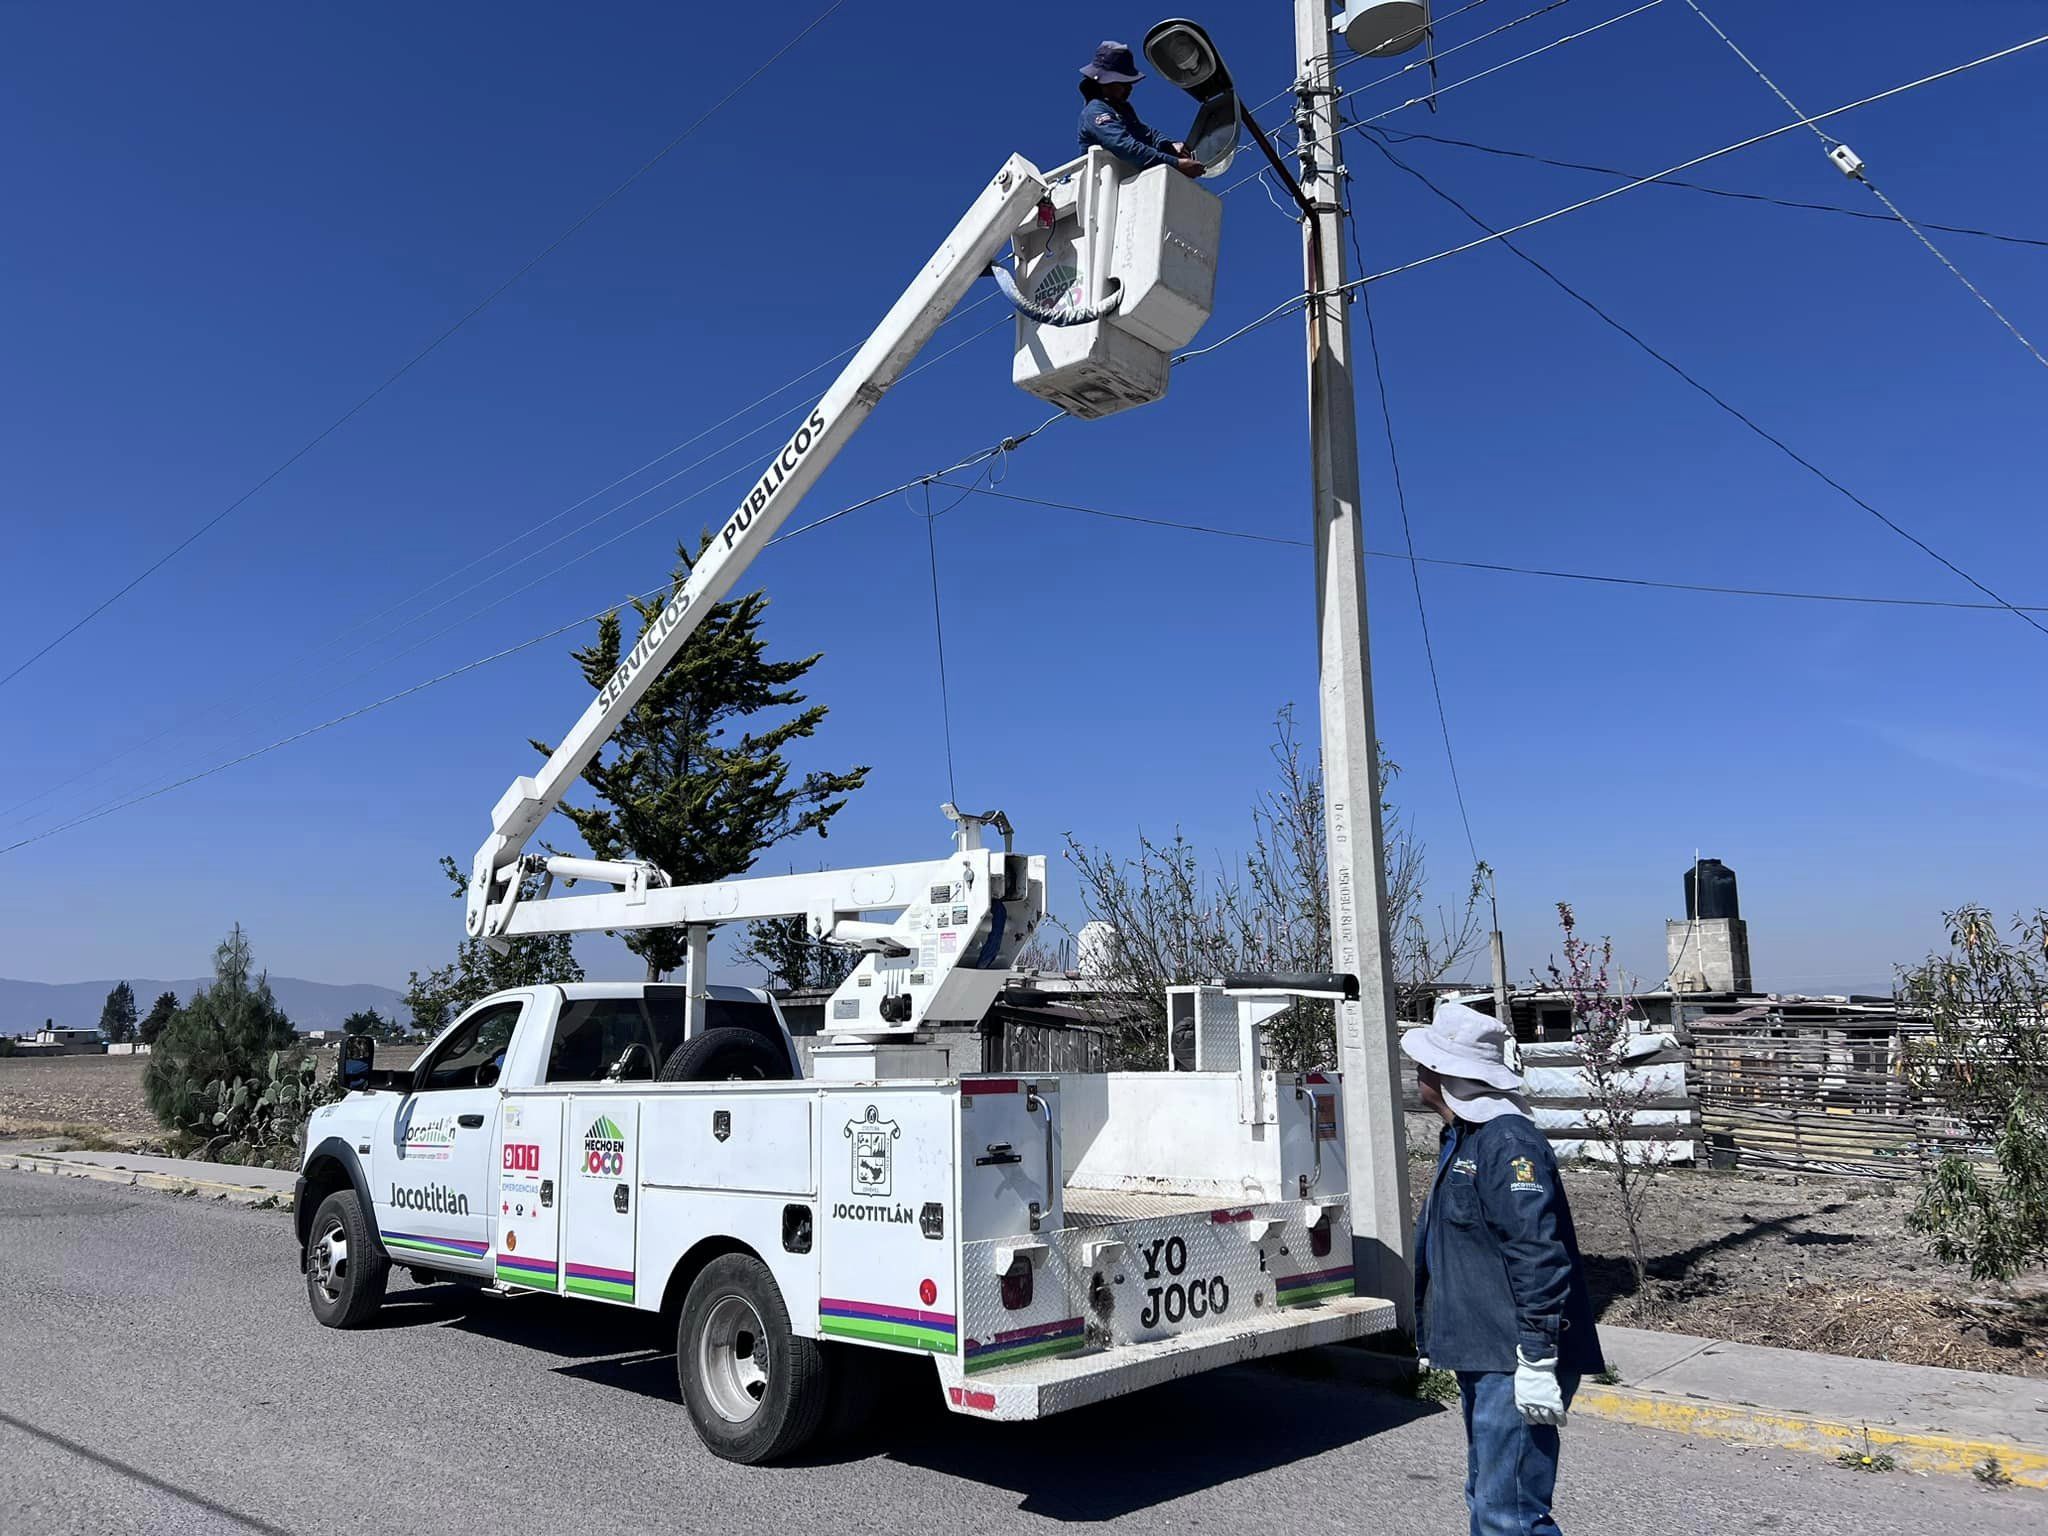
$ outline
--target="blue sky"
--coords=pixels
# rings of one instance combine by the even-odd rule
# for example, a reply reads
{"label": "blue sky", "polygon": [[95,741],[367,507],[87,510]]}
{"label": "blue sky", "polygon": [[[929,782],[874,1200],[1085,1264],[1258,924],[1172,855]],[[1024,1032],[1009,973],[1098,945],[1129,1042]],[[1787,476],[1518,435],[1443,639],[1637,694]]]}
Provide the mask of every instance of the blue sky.
{"label": "blue sky", "polygon": [[[1006,153],[1054,164],[1071,153],[1075,69],[1104,30],[1136,40],[1152,13],[1096,4],[999,9],[853,0],[403,380],[127,597],[0,691],[0,845],[260,744],[656,584],[675,541],[712,522],[829,375],[821,374],[486,561],[479,558],[860,339]],[[243,6],[9,9],[0,21],[0,266],[2,672],[234,499],[520,266],[823,7]],[[1425,568],[1438,663],[1479,849],[1499,870],[1513,968],[1541,963],[1561,897],[1652,979],[1695,847],[1738,869],[1760,982],[1815,991],[1874,982],[1939,940],[1938,913],[1968,898],[2008,911],[2039,898],[2048,735],[2038,703],[2048,639],[2009,615],[1709,597]],[[1696,582],[1971,600],[1971,589],[1751,437],[1496,246],[1386,280],[1374,293],[1418,550],[1427,555]],[[277,973],[391,983],[450,954],[460,925],[433,860],[475,848],[501,789],[586,702],[564,637],[222,774],[3,856],[0,973],[45,980],[194,971],[236,919]],[[974,498],[938,523],[961,799],[1007,809],[1034,850],[1182,828],[1203,848],[1238,848],[1280,706],[1314,701],[1308,554]],[[1901,228],[1646,187],[1528,234],[1529,251],[1845,482],[2016,601],[2048,601],[2038,468],[2048,376]],[[814,760],[876,769],[829,839],[770,853],[765,869],[920,858],[943,851],[945,782],[923,527],[889,502],[777,548],[755,565],[779,651],[825,651],[811,691],[833,708]],[[1168,402],[1097,424],[1062,424],[1013,456],[1008,491],[1298,538],[1308,525],[1300,322],[1289,318],[1177,372]],[[1678,0],[1386,120],[1389,126],[1648,172],[1784,122],[1787,114]],[[2048,136],[2048,46],[1833,122],[1915,217],[2048,239],[2038,163]],[[1718,0],[1712,12],[1808,111],[1837,105],[2034,35],[2040,8],[2015,0],[1946,8]],[[969,343],[903,385],[829,471],[799,521],[948,462],[1036,421],[985,306],[940,336]],[[1405,569],[1371,566],[1379,725],[1445,896],[1465,859]],[[1297,230],[1253,185],[1229,196],[1214,339],[1298,289]],[[1416,142],[1402,156],[1496,223],[1531,216],[1612,184],[1581,173]],[[1375,269],[1461,242],[1470,226],[1351,137],[1360,242]],[[1692,172],[1715,186],[1868,208],[1802,132]],[[2048,341],[2048,251],[1956,235],[1936,238],[2028,334]],[[1276,2],[1208,17],[1254,100],[1289,80],[1287,7]],[[1449,82],[1629,7],[1575,0],[1443,63]],[[1375,401],[1360,380],[1373,546],[1400,547]],[[1493,0],[1442,28],[1447,47],[1540,4]],[[653,479],[722,447],[713,461],[584,528]],[[1183,99],[1148,81],[1140,109],[1177,128]],[[700,488],[699,499],[569,565],[626,526]],[[1352,100],[1370,115],[1414,93],[1398,80]]]}

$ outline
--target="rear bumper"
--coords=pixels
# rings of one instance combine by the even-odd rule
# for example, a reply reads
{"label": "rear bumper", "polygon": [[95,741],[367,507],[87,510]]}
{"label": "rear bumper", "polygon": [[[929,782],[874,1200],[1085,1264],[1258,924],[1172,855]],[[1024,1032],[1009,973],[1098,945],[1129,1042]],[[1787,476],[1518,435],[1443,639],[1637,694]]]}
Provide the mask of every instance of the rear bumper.
{"label": "rear bumper", "polygon": [[1000,1420],[1036,1419],[1232,1364],[1365,1336],[1396,1326],[1394,1303],[1378,1298],[1343,1296],[1312,1305],[1280,1308],[1242,1325],[989,1370],[946,1385],[947,1406],[958,1413]]}

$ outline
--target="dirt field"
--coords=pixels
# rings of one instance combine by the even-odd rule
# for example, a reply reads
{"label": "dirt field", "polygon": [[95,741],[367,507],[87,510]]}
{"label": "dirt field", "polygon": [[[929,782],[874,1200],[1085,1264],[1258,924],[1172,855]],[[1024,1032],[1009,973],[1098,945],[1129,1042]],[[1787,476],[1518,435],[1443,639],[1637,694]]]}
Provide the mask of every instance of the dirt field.
{"label": "dirt field", "polygon": [[0,1137],[53,1133],[69,1126],[97,1131],[108,1140],[136,1146],[159,1139],[163,1133],[143,1101],[142,1080],[145,1056],[0,1057]]}
{"label": "dirt field", "polygon": [[[1886,1183],[1676,1170],[1657,1181],[1648,1214],[1650,1285],[1636,1291],[1612,1181],[1596,1169],[1570,1169],[1565,1178],[1600,1317],[1607,1322],[1803,1349],[1958,1368],[2048,1376],[2048,1272],[2011,1287],[1979,1286],[1936,1262],[1905,1225],[1912,1192]],[[0,1057],[0,1139],[77,1128],[137,1150],[158,1144],[162,1135],[141,1098],[143,1058],[95,1056],[28,1060]],[[1426,1191],[1434,1133],[1421,1118],[1410,1118],[1416,1200]],[[401,1064],[409,1049],[393,1047],[391,1064]]]}

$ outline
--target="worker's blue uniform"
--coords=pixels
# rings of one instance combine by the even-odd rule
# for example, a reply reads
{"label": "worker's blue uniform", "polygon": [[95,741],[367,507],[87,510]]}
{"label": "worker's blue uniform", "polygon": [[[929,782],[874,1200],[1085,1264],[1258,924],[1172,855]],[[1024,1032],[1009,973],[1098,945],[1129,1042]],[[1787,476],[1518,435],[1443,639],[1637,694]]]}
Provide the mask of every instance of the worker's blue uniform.
{"label": "worker's blue uniform", "polygon": [[1120,158],[1144,170],[1159,165],[1176,165],[1181,157],[1169,147],[1170,143],[1144,124],[1127,101],[1120,105],[1103,98],[1084,101],[1079,121],[1078,140],[1084,149],[1098,145]]}
{"label": "worker's blue uniform", "polygon": [[1560,1447],[1558,1429],[1525,1423],[1515,1403],[1514,1380],[1518,1353],[1532,1361],[1555,1360],[1561,1395],[1568,1406],[1582,1376],[1601,1370],[1603,1362],[1572,1220],[1544,1132],[1517,1114],[1481,1123],[1458,1121],[1445,1129],[1437,1174],[1417,1226],[1416,1307],[1419,1352],[1435,1367],[1457,1372],[1468,1443],[1467,1499],[1473,1536],[1559,1536],[1550,1512]]}

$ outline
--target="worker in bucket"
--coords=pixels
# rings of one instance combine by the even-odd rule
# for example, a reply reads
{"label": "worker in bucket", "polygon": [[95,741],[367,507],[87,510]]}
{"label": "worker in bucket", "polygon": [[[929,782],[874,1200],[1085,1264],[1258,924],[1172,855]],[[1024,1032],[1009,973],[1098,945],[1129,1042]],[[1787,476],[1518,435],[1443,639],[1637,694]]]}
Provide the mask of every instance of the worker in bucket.
{"label": "worker in bucket", "polygon": [[1417,1225],[1415,1286],[1418,1350],[1427,1365],[1456,1372],[1468,1442],[1466,1493],[1472,1536],[1559,1536],[1551,1509],[1565,1415],[1581,1377],[1604,1368],[1571,1215],[1547,1139],[1533,1121],[1504,1025],[1468,1005],[1440,1004],[1428,1026],[1404,1033],[1401,1050],[1416,1062],[1420,1097],[1445,1123],[1435,1175]]}
{"label": "worker in bucket", "polygon": [[1163,139],[1140,120],[1129,102],[1132,86],[1145,76],[1136,67],[1132,50],[1124,43],[1105,41],[1098,46],[1090,63],[1081,68],[1080,90],[1085,102],[1079,120],[1078,140],[1084,149],[1099,146],[1142,170],[1158,165],[1172,165],[1189,177],[1202,176],[1205,166],[1185,153],[1185,144]]}

